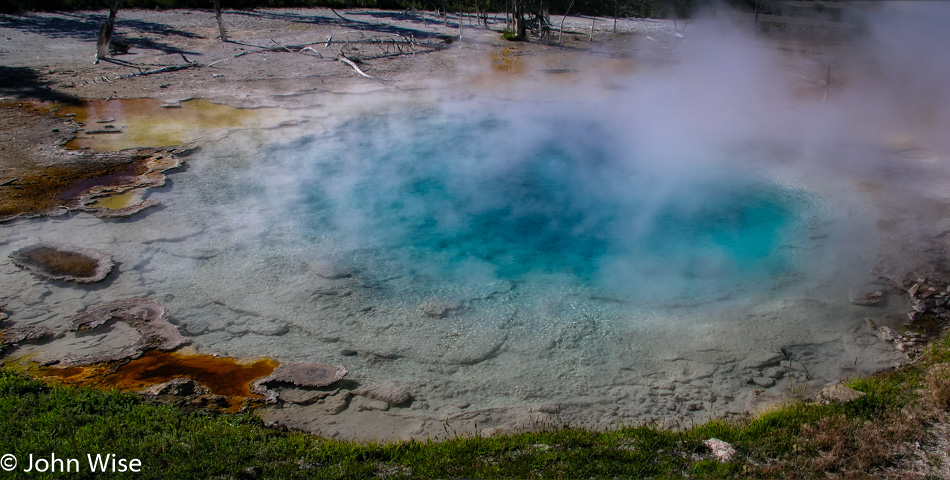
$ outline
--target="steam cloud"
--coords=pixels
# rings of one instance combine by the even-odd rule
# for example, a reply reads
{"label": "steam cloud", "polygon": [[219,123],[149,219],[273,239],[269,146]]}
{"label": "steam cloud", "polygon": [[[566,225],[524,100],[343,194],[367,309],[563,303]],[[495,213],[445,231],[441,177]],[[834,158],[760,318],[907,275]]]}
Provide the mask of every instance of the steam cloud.
{"label": "steam cloud", "polygon": [[[949,41],[950,5],[901,2],[854,9],[851,19],[863,32],[815,55],[807,44],[787,44],[782,48],[721,16],[706,16],[689,25],[685,41],[675,40],[672,62],[644,67],[610,81],[622,88],[605,90],[595,70],[569,86],[544,85],[539,95],[516,89],[516,100],[468,100],[434,104],[425,101],[381,115],[369,114],[351,121],[327,135],[311,137],[272,149],[274,171],[267,189],[270,199],[305,221],[307,229],[352,249],[388,251],[372,262],[393,261],[425,278],[482,281],[525,273],[572,274],[592,284],[633,285],[617,294],[697,291],[701,285],[719,282],[734,288],[778,275],[785,269],[812,268],[834,257],[835,263],[808,273],[819,280],[849,271],[874,255],[873,222],[855,211],[863,200],[852,191],[853,174],[882,176],[892,160],[886,150],[905,138],[925,147],[947,148],[949,56],[936,51]],[[689,281],[679,286],[655,280],[670,272]],[[820,199],[810,192],[838,191],[834,199]],[[651,48],[638,36],[627,49]],[[727,275],[747,276],[730,284]],[[813,242],[809,237],[830,237],[829,241]],[[676,248],[696,251],[678,256]],[[812,266],[797,263],[811,256]],[[824,85],[829,66],[831,85]]]}

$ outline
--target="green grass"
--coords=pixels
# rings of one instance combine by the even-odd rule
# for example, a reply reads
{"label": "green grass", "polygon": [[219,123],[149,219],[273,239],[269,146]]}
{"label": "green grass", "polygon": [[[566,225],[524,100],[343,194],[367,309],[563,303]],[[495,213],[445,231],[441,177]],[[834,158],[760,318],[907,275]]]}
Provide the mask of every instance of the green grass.
{"label": "green grass", "polygon": [[517,40],[517,33],[513,31],[506,28],[502,32],[501,37],[505,40],[512,41]]}
{"label": "green grass", "polygon": [[[79,458],[84,475],[89,475],[85,454],[114,453],[123,458],[140,458],[144,469],[135,478],[472,478],[823,478],[829,475],[867,474],[896,465],[904,442],[923,440],[927,423],[938,409],[947,410],[948,400],[934,403],[927,391],[950,391],[946,360],[950,360],[950,340],[943,339],[917,364],[897,371],[849,381],[850,386],[868,395],[848,404],[823,405],[794,403],[748,421],[715,421],[680,431],[647,426],[636,426],[600,433],[563,425],[542,425],[542,431],[489,437],[460,437],[449,440],[369,444],[328,440],[300,433],[267,429],[253,416],[189,414],[168,406],[144,403],[134,395],[52,385],[9,371],[0,371],[0,455],[13,452],[23,464],[31,453],[36,457]],[[724,464],[710,458],[701,443],[712,436],[733,444],[739,453],[733,462]],[[63,472],[43,475],[20,473],[5,478],[62,478]]]}

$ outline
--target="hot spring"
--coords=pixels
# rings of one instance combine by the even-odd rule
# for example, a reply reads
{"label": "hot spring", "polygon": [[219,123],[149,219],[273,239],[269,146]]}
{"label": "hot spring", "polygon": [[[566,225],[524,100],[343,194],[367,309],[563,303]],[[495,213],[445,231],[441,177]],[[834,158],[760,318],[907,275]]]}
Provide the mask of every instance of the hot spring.
{"label": "hot spring", "polygon": [[[841,379],[893,365],[901,356],[868,329],[866,319],[898,326],[908,306],[895,297],[882,307],[858,306],[848,300],[889,285],[881,272],[882,252],[900,251],[922,226],[921,200],[942,187],[936,163],[901,157],[881,144],[870,119],[846,93],[800,101],[759,48],[725,35],[718,43],[684,42],[677,63],[608,80],[583,78],[568,86],[540,81],[500,87],[437,88],[342,94],[308,91],[294,97],[293,122],[233,130],[219,138],[208,138],[167,185],[148,194],[163,204],[127,221],[106,221],[83,214],[4,224],[4,254],[38,241],[72,243],[113,253],[119,273],[105,284],[79,288],[45,283],[7,264],[0,279],[21,322],[56,325],[88,305],[135,296],[147,297],[168,307],[171,319],[202,353],[343,365],[350,373],[337,387],[259,411],[264,419],[330,436],[385,439],[513,430],[556,421],[597,428],[642,422],[696,422],[753,410]],[[411,399],[394,406],[361,394],[367,388],[397,391]]]}
{"label": "hot spring", "polygon": [[764,398],[779,398],[795,384],[818,383],[881,367],[893,359],[865,329],[860,309],[847,303],[847,291],[867,280],[859,266],[873,251],[874,232],[847,218],[866,213],[861,203],[795,171],[755,151],[699,150],[670,145],[662,157],[637,128],[581,115],[556,102],[529,115],[524,104],[482,98],[444,102],[392,100],[345,116],[321,118],[276,132],[238,133],[207,146],[161,197],[164,207],[139,222],[168,226],[161,237],[144,239],[137,270],[153,296],[169,307],[176,322],[206,352],[243,357],[267,355],[282,361],[313,361],[346,366],[353,389],[389,382],[412,394],[412,403],[380,413],[354,399],[344,411],[330,416],[332,402],[287,406],[263,416],[328,434],[409,436],[441,434],[445,419],[457,429],[523,427],[537,411],[569,415],[581,422],[605,426],[618,421],[693,419],[742,411]]}
{"label": "hot spring", "polygon": [[[820,215],[820,203],[808,193],[715,157],[697,159],[694,167],[673,176],[661,171],[662,161],[623,151],[601,124],[565,118],[503,119],[498,115],[454,117],[430,109],[398,116],[368,116],[349,121],[327,137],[277,146],[267,153],[280,165],[299,164],[299,199],[291,205],[301,229],[317,245],[333,245],[336,259],[358,274],[398,276],[420,289],[471,288],[486,282],[568,286],[589,291],[591,295],[652,307],[704,303],[735,295],[759,294],[793,278],[811,258],[798,259],[797,250],[819,248],[808,238]],[[523,121],[538,130],[524,136]]]}
{"label": "hot spring", "polygon": [[[869,280],[858,266],[874,253],[874,229],[852,219],[867,214],[866,207],[836,181],[818,181],[757,149],[700,149],[673,143],[658,151],[649,135],[628,123],[578,114],[566,103],[550,102],[543,108],[526,108],[525,103],[478,98],[443,101],[393,99],[345,115],[321,116],[278,130],[237,131],[190,156],[188,168],[172,176],[173,187],[152,192],[164,206],[134,221],[110,223],[83,217],[17,223],[11,246],[27,238],[95,244],[118,255],[121,273],[107,289],[91,288],[84,294],[51,286],[60,309],[131,295],[152,297],[169,308],[172,320],[204,352],[241,357],[269,356],[284,362],[309,361],[342,365],[351,372],[343,389],[318,402],[262,411],[265,418],[327,434],[361,438],[441,435],[446,419],[455,431],[521,428],[538,420],[535,416],[566,415],[583,424],[605,427],[619,422],[696,420],[754,408],[757,402],[780,400],[793,385],[817,384],[887,365],[893,358],[864,327],[861,308],[848,304],[848,290]],[[396,386],[413,397],[408,404],[380,412],[349,392],[379,384]]]}

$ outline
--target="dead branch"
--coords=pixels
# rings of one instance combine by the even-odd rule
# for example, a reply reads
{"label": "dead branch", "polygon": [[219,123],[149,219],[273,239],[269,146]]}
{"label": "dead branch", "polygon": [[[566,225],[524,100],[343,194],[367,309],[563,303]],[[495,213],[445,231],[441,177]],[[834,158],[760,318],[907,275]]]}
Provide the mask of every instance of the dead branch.
{"label": "dead branch", "polygon": [[299,50],[297,53],[302,53],[305,51],[311,51],[322,59],[326,58],[319,52],[313,48],[308,46]]}
{"label": "dead branch", "polygon": [[[326,58],[312,47],[318,44],[323,44],[328,49],[335,45],[340,47],[336,54],[346,56],[359,48],[351,49],[350,46],[358,46],[375,45],[380,48],[381,54],[376,56],[370,56],[366,58],[376,58],[411,54],[414,55],[419,49],[438,50],[446,47],[443,43],[425,42],[419,42],[413,38],[395,34],[382,37],[374,37],[351,40],[334,40],[329,37],[324,41],[295,45],[284,45],[271,38],[271,42],[278,46],[267,48],[262,47],[258,50],[244,51],[234,54],[234,58],[255,53],[279,52],[300,53],[307,51],[317,54],[321,58]],[[392,51],[398,52],[393,56]]]}
{"label": "dead branch", "polygon": [[98,129],[94,130],[90,130],[85,132],[87,134],[119,134],[123,133],[122,130],[118,129]]}
{"label": "dead branch", "polygon": [[[418,51],[432,51],[447,48],[443,42],[420,42],[412,36],[408,37],[396,34],[382,36],[368,37],[352,40],[335,40],[329,35],[325,41],[321,41],[295,45],[285,45],[273,39],[269,39],[276,47],[257,46],[258,50],[244,51],[234,54],[233,58],[255,53],[284,52],[315,56],[325,60],[332,60],[318,51],[314,47],[321,44],[327,49],[334,51],[335,58],[347,64],[358,56],[362,59],[386,58],[404,55],[414,55]],[[380,49],[378,54],[369,54],[359,48],[374,45]],[[359,74],[367,78],[375,78],[359,70]],[[216,64],[224,60],[218,60],[211,65]],[[345,60],[338,58],[342,56]]]}
{"label": "dead branch", "polygon": [[574,2],[575,1],[571,0],[569,5],[563,16],[559,26],[558,35],[558,44],[562,44],[562,37],[564,22],[572,7]]}
{"label": "dead branch", "polygon": [[116,77],[116,79],[122,79],[170,72],[191,68],[195,68],[199,66],[197,62],[193,62],[185,65],[176,65],[163,67],[156,69],[133,73]]}
{"label": "dead branch", "polygon": [[336,9],[331,8],[331,10],[336,16],[345,21],[350,22],[351,20],[344,17],[335,10]]}
{"label": "dead branch", "polygon": [[290,53],[295,53],[294,51],[276,41],[277,40],[272,39],[270,40],[281,48],[285,50]]}
{"label": "dead branch", "polygon": [[366,78],[372,79],[375,78],[371,76],[362,71],[355,63],[344,56],[342,55],[338,56],[338,58],[340,61],[348,65],[354,69],[357,73]]}

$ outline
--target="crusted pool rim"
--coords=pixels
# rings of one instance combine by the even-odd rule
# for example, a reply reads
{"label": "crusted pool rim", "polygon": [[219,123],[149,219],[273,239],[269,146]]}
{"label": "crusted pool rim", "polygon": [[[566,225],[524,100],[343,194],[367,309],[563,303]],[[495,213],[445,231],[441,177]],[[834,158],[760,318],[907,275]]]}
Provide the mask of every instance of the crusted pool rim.
{"label": "crusted pool rim", "polygon": [[[94,283],[104,280],[113,269],[114,263],[112,255],[99,250],[58,243],[41,242],[15,251],[9,256],[14,264],[44,279],[54,281],[63,281],[79,283]],[[79,271],[67,272],[41,260],[32,257],[31,254],[44,250],[66,257],[70,257],[94,264],[93,271],[88,275],[82,275]]]}

